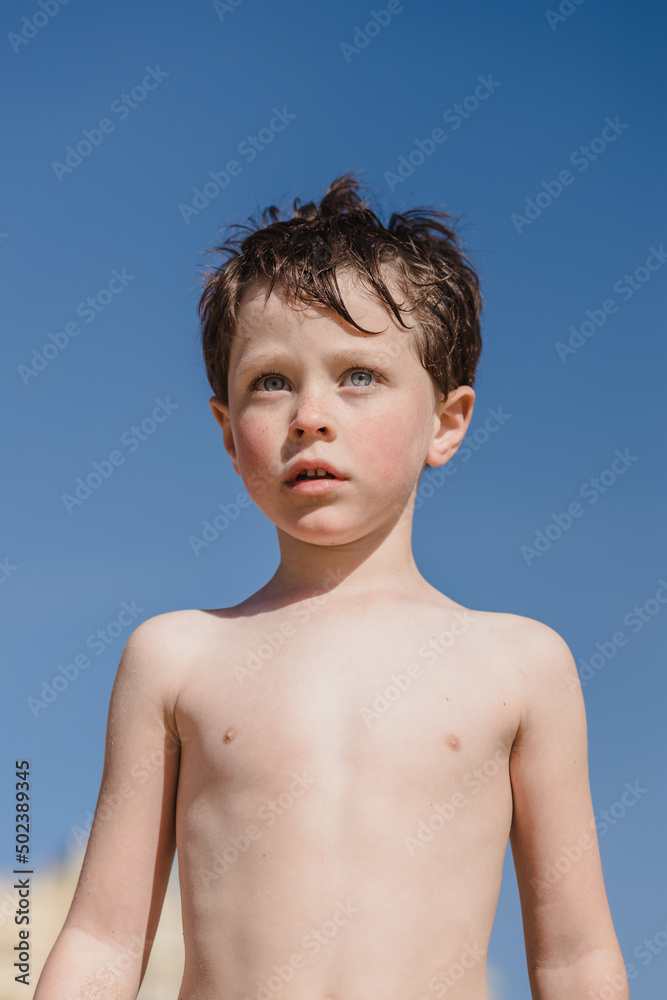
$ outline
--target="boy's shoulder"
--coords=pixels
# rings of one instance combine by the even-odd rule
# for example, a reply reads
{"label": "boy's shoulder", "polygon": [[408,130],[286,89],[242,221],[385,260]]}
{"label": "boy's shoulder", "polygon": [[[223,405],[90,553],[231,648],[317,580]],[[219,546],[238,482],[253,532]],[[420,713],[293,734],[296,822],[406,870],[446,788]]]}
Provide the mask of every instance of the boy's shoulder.
{"label": "boy's shoulder", "polygon": [[493,665],[493,671],[517,682],[522,693],[530,701],[548,696],[548,692],[561,694],[563,689],[572,692],[580,685],[575,661],[567,643],[557,630],[541,621],[517,613],[488,611],[459,606],[456,614],[463,619],[469,618],[471,624],[469,631],[478,651],[489,666]]}
{"label": "boy's shoulder", "polygon": [[178,651],[179,643],[196,634],[201,627],[198,620],[203,612],[194,610],[178,610],[156,614],[146,619],[134,628],[127,642],[126,648],[130,646],[143,649],[151,649],[155,652],[162,650],[168,655]]}
{"label": "boy's shoulder", "polygon": [[539,620],[515,613],[505,612],[485,611],[477,609],[468,609],[471,615],[479,616],[481,629],[499,640],[506,639],[511,641],[518,640],[528,643],[551,643],[557,646],[565,641],[558,632],[550,626]]}
{"label": "boy's shoulder", "polygon": [[479,612],[483,647],[493,659],[504,679],[510,682],[520,703],[522,718],[530,715],[537,706],[542,706],[548,713],[564,715],[573,710],[579,711],[583,702],[579,676],[575,660],[568,644],[558,631],[536,619],[512,613]]}
{"label": "boy's shoulder", "polygon": [[471,610],[471,614],[479,616],[481,634],[497,646],[506,646],[517,654],[518,663],[545,670],[554,665],[558,668],[573,658],[566,640],[555,629],[543,622],[520,614],[501,612],[475,611]]}
{"label": "boy's shoulder", "polygon": [[171,611],[157,614],[146,619],[133,630],[127,641],[124,652],[124,657],[146,664],[146,669],[151,669],[152,664],[157,671],[164,672],[171,665],[181,664],[184,657],[188,659],[199,652],[198,645],[206,640],[207,634],[214,626],[210,613],[197,609]]}
{"label": "boy's shoulder", "polygon": [[132,682],[138,685],[149,687],[154,691],[174,691],[178,689],[184,669],[201,653],[201,648],[206,636],[204,621],[206,616],[199,610],[180,610],[158,614],[143,621],[131,633],[124,647],[117,673],[117,682]]}

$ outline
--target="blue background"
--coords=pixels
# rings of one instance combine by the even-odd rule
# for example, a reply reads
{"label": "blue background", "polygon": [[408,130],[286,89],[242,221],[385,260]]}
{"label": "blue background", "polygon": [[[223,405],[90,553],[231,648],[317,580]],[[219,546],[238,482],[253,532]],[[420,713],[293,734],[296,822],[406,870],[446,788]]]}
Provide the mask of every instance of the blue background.
{"label": "blue background", "polygon": [[[36,868],[68,854],[98,795],[108,695],[129,627],[98,657],[86,647],[87,636],[117,618],[122,602],[137,601],[142,619],[173,609],[233,605],[264,584],[278,563],[274,528],[253,505],[196,556],[189,539],[242,491],[210,413],[195,312],[205,248],[220,242],[224,228],[273,203],[290,210],[293,197],[318,201],[333,178],[350,169],[376,194],[381,213],[430,204],[461,217],[462,233],[482,281],[484,350],[478,376],[476,409],[467,442],[478,447],[453,459],[458,471],[415,512],[414,547],[417,564],[431,584],[469,607],[518,613],[546,622],[565,638],[580,666],[619,629],[629,638],[585,684],[593,800],[597,813],[618,801],[628,781],[648,790],[600,839],[608,896],[625,960],[638,970],[631,984],[633,1000],[656,998],[667,980],[667,948],[645,965],[632,952],[667,927],[665,872],[664,644],[667,606],[651,602],[667,572],[664,531],[664,267],[638,273],[631,296],[620,287],[666,239],[664,70],[667,11],[659,2],[583,2],[551,26],[542,3],[405,3],[387,26],[355,53],[341,49],[370,18],[371,5],[343,0],[333,4],[244,0],[226,12],[210,3],[119,2],[105,5],[67,4],[15,52],[8,36],[40,8],[30,2],[7,5],[2,15],[5,139],[0,246],[2,259],[4,479],[4,583],[3,802],[10,803],[14,757],[32,760]],[[507,997],[529,998],[519,906],[509,851],[489,957],[504,976]],[[36,717],[28,703],[78,653],[88,651],[92,665]],[[116,448],[126,461],[69,514],[61,497]],[[242,171],[187,224],[179,208],[234,157]],[[59,180],[52,165],[107,116],[115,128]],[[242,141],[268,125],[276,107],[296,116],[251,162],[237,151]],[[178,408],[134,450],[120,443],[122,435],[168,397]],[[611,466],[616,448],[637,458],[592,504],[579,494],[583,485]],[[123,268],[133,278],[90,323],[75,311]],[[577,499],[585,511],[539,556],[521,552]],[[556,349],[609,298],[619,307],[563,361]],[[499,86],[456,127],[442,116],[490,75]],[[149,66],[168,74],[124,119],[111,104],[141,83]],[[24,371],[57,333],[78,319],[81,331],[34,376]],[[389,176],[439,126],[448,138],[398,183]],[[582,170],[569,157],[601,135],[608,117],[626,126]],[[522,224],[512,220],[566,168],[574,179]],[[11,813],[3,808],[2,867],[13,866]],[[483,425],[490,407],[509,416],[485,441]],[[647,620],[634,632],[622,619],[648,600]]]}

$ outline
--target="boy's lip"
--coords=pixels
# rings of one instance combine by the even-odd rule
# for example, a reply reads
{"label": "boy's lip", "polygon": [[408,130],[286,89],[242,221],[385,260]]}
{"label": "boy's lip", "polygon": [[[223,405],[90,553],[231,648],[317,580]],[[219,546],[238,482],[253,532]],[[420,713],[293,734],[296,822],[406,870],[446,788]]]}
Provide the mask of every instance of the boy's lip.
{"label": "boy's lip", "polygon": [[[338,480],[344,480],[347,478],[334,467],[328,460],[313,458],[304,458],[295,463],[290,469],[286,482],[288,485],[294,483],[301,472],[320,468],[328,472]],[[313,477],[315,481],[325,479],[327,477]]]}

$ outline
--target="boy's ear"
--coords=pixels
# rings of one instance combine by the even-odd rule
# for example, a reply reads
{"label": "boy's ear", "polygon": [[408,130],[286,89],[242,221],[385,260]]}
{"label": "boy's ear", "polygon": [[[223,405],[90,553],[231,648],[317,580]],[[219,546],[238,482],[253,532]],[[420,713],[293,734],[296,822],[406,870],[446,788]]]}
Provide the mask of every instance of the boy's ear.
{"label": "boy's ear", "polygon": [[471,420],[475,398],[475,393],[472,387],[463,385],[451,392],[448,397],[437,404],[434,416],[434,433],[429,450],[425,457],[425,464],[435,467],[443,465],[452,458],[463,440]]}
{"label": "boy's ear", "polygon": [[236,452],[232,432],[228,406],[220,400],[218,396],[214,396],[209,399],[209,404],[214,417],[216,421],[222,429],[224,446],[232,461],[234,469],[241,476],[237,461]]}

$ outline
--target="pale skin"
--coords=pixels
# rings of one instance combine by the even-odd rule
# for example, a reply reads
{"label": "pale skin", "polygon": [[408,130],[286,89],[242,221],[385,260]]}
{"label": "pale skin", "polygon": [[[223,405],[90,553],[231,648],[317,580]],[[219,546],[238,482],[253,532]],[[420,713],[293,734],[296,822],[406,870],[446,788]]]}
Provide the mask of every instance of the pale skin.
{"label": "pale skin", "polygon": [[[589,787],[584,704],[572,654],[558,633],[531,618],[467,609],[435,589],[419,573],[411,549],[412,505],[424,465],[442,467],[457,451],[471,420],[475,393],[464,385],[443,399],[417,358],[412,331],[401,329],[387,310],[355,280],[342,274],[341,287],[350,313],[360,325],[382,335],[362,334],[323,307],[289,306],[277,288],[265,303],[263,285],[244,295],[230,361],[228,405],[214,397],[210,403],[232,463],[258,506],[277,527],[281,564],[265,587],[235,607],[158,615],[136,629],[125,648],[112,693],[100,798],[74,901],[38,984],[35,1000],[134,999],[145,971],[174,854],[178,846],[186,959],[178,1000],[362,1000],[487,999],[485,962],[509,837],[519,884],[529,973],[534,1000],[587,1000],[612,987],[614,1000],[628,1000],[629,992],[604,886]],[[286,486],[287,471],[303,456],[331,463],[344,480],[325,492],[307,494]],[[447,498],[438,496],[443,528],[432,544],[447,560]],[[577,845],[580,857],[567,868],[562,852]]]}

